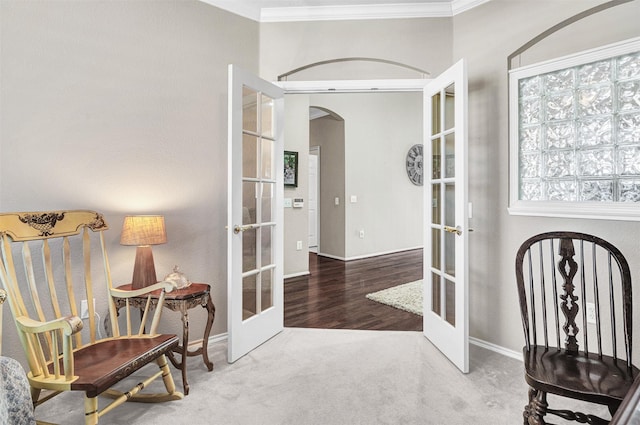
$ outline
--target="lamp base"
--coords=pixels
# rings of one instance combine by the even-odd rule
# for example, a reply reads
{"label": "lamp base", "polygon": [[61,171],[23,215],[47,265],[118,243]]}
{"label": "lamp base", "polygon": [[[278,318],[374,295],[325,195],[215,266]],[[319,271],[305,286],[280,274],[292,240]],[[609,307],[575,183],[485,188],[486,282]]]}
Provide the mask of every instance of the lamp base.
{"label": "lamp base", "polygon": [[136,252],[136,256],[132,280],[132,289],[140,289],[158,282],[153,259],[152,249],[150,245],[146,245],[144,246],[138,246]]}

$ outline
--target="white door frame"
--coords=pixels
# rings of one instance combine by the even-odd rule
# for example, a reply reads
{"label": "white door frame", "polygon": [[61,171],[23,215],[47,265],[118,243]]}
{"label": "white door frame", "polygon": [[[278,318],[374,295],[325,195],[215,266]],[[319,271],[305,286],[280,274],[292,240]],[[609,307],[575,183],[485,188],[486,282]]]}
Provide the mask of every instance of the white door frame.
{"label": "white door frame", "polygon": [[[342,93],[373,92],[420,92],[424,93],[427,86],[433,79],[390,79],[386,80],[352,80],[300,81],[284,81],[274,82],[274,84],[284,89],[285,94]],[[467,359],[467,366],[462,365],[461,370],[466,373],[468,370],[468,348],[467,349],[462,355]],[[466,325],[466,345],[468,347],[468,327]],[[468,320],[468,312],[464,312],[465,320]],[[466,301],[468,304],[468,290],[466,296]],[[426,228],[423,228],[423,234],[426,234]],[[465,83],[465,98],[466,96],[466,81]],[[465,193],[467,189],[465,186]]]}
{"label": "white door frame", "polygon": [[[316,223],[315,230],[316,246],[315,244],[316,254],[320,249],[320,177],[320,146],[311,146],[309,149],[309,156],[313,155],[317,156],[316,183],[316,201],[315,199],[316,207]],[[317,152],[313,154],[312,152]]]}

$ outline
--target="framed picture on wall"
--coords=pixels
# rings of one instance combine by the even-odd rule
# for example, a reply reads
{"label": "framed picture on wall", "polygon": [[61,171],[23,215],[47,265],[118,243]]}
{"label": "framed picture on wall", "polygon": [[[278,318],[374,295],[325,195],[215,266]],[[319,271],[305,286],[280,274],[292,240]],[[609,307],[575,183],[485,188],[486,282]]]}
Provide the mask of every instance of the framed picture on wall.
{"label": "framed picture on wall", "polygon": [[284,151],[284,186],[297,187],[298,185],[298,152],[288,151]]}

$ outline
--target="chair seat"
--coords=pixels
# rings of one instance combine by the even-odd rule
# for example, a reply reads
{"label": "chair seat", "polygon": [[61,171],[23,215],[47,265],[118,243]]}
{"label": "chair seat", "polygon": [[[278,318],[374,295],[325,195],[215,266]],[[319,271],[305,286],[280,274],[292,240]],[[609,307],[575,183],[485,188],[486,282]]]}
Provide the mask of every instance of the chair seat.
{"label": "chair seat", "polygon": [[[103,340],[82,348],[74,352],[75,371],[78,378],[71,385],[71,390],[85,391],[89,397],[95,397],[121,380],[168,351],[178,346],[180,340],[176,335],[166,334],[161,334],[151,337],[142,336],[138,337],[126,337]],[[50,365],[49,369],[52,372],[54,366]]]}
{"label": "chair seat", "polygon": [[627,368],[626,362],[607,356],[600,358],[595,354],[591,353],[587,355],[581,352],[576,355],[568,354],[565,350],[547,349],[542,346],[532,346],[530,350],[523,349],[526,382],[532,387],[549,393],[576,398],[596,403],[608,405],[622,401],[632,385],[640,370],[633,365],[631,369]]}

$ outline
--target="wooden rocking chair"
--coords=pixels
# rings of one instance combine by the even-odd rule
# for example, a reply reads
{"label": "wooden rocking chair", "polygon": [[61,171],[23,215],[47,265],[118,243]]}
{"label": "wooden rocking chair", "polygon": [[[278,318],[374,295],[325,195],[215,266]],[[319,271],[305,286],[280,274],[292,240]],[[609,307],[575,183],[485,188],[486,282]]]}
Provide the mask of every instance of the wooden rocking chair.
{"label": "wooden rocking chair", "polygon": [[[174,289],[169,282],[161,282],[133,292],[113,289],[103,233],[108,227],[101,214],[91,211],[69,211],[9,213],[0,214],[0,277],[29,365],[28,379],[31,387],[31,396],[36,407],[64,391],[85,391],[85,424],[97,424],[100,417],[126,401],[156,402],[183,399],[183,394],[176,391],[165,354],[180,343],[177,335],[156,334],[165,293]],[[100,331],[93,302],[88,303],[88,318],[83,322],[79,316],[79,300],[93,300],[97,287],[106,287],[111,334],[99,340]],[[140,318],[140,310],[126,302],[126,332],[121,332],[114,297],[129,299],[158,289],[162,290],[159,299],[148,297],[146,306]],[[126,392],[117,391],[111,387],[154,360],[161,369]],[[167,393],[145,394],[139,393],[154,380],[162,377]],[[97,395],[115,399],[99,410]],[[101,269],[103,273],[93,273],[93,269]],[[140,324],[137,330],[133,329],[138,320]],[[86,322],[88,329],[82,330]]]}

